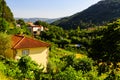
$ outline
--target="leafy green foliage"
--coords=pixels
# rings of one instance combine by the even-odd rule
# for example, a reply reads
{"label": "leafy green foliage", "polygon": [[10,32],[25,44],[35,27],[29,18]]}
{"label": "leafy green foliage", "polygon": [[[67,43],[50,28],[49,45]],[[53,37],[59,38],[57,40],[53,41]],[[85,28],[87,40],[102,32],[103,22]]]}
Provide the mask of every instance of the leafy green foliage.
{"label": "leafy green foliage", "polygon": [[5,53],[6,55],[6,50],[10,49],[11,47],[11,43],[10,38],[11,40],[10,36],[5,33],[0,33],[0,55],[2,55],[6,56]]}
{"label": "leafy green foliage", "polygon": [[[48,73],[53,74],[54,74],[58,73],[66,68],[67,64],[68,64],[71,62],[67,63],[67,61],[65,57],[64,59],[65,54],[67,57],[67,55],[72,55],[73,53],[59,48],[54,47],[56,48],[52,47],[51,50],[51,52],[49,54],[49,60],[47,68],[48,68],[47,71],[48,69]],[[72,57],[73,56],[71,56],[71,57]]]}
{"label": "leafy green foliage", "polygon": [[73,64],[73,68],[74,67],[76,71],[81,70],[85,73],[91,70],[92,70],[93,64],[93,63],[92,59],[88,58],[84,58],[80,59],[76,59]]}
{"label": "leafy green foliage", "polygon": [[[10,25],[9,27],[13,27],[15,23],[15,21],[12,13],[10,9],[7,5],[5,0],[0,0],[0,13],[4,12],[3,13],[2,15],[4,16],[0,16],[1,19],[3,17],[5,20],[6,21],[11,24]],[[0,23],[2,23],[1,21]],[[2,1],[3,1],[3,2],[2,3]],[[1,26],[0,25],[0,27],[1,27]]]}
{"label": "leafy green foliage", "polygon": [[26,25],[19,27],[15,27],[12,29],[8,30],[7,34],[12,34],[13,35],[18,34],[22,34],[31,35],[30,31],[27,27]]}
{"label": "leafy green foliage", "polygon": [[107,26],[109,27],[105,28],[102,30],[103,34],[96,38],[92,40],[91,47],[91,49],[89,55],[91,57],[95,60],[101,60],[107,62],[113,62],[114,64],[114,68],[116,65],[116,63],[120,61],[120,56],[119,51],[120,53],[119,49],[120,51],[119,46],[120,42],[119,44],[120,40],[119,38],[120,34],[120,29],[119,25],[120,26],[119,24],[115,22],[116,23],[113,23]]}
{"label": "leafy green foliage", "polygon": [[0,26],[0,32],[7,32],[9,29],[9,23],[4,19],[0,18],[0,23],[1,21]]}
{"label": "leafy green foliage", "polygon": [[83,79],[84,80],[86,78],[82,77],[82,72],[79,72],[79,73],[74,70],[75,69],[71,67],[67,67],[69,68],[66,68],[66,70],[55,75],[54,79],[57,80],[82,80]]}
{"label": "leafy green foliage", "polygon": [[32,61],[30,57],[26,56],[25,56],[21,57],[21,58],[18,63],[19,69],[22,71],[20,72],[24,74],[20,76],[23,78],[32,79],[38,78],[37,79],[39,78],[40,80],[40,73],[42,72],[42,68],[41,70],[40,68],[36,63]]}
{"label": "leafy green foliage", "polygon": [[36,25],[41,25],[45,27],[48,27],[50,25],[47,23],[39,20],[33,23]]}
{"label": "leafy green foliage", "polygon": [[101,75],[103,73],[109,72],[110,68],[109,65],[108,65],[104,62],[100,62],[102,63],[98,65],[98,75]]}
{"label": "leafy green foliage", "polygon": [[[25,56],[21,57],[21,58],[18,62],[13,60],[7,59],[3,57],[0,57],[1,58],[0,63],[1,65],[0,66],[3,68],[0,68],[0,71],[6,75],[6,76],[11,77],[15,79],[23,80],[26,79],[38,80],[43,77],[39,76],[42,74],[42,70],[43,70],[38,64],[31,60],[31,58],[27,56]],[[2,59],[2,63],[1,61]]]}
{"label": "leafy green foliage", "polygon": [[24,26],[25,24],[24,20],[23,19],[19,19],[15,21],[17,22],[16,23],[20,25],[20,26]]}

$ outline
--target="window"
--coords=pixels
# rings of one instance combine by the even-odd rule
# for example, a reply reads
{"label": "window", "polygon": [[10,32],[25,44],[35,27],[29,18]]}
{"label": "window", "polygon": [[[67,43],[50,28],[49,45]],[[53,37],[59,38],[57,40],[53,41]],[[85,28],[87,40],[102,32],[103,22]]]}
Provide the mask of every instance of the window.
{"label": "window", "polygon": [[27,48],[26,50],[22,50],[22,55],[29,55],[29,50]]}

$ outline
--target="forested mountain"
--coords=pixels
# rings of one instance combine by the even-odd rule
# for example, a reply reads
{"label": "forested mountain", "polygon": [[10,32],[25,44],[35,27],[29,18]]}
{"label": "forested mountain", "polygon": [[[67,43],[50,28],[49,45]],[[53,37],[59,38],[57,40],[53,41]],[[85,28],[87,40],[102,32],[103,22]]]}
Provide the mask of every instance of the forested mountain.
{"label": "forested mountain", "polygon": [[102,0],[97,3],[91,6],[85,10],[81,12],[75,14],[69,17],[62,18],[61,20],[56,21],[53,23],[52,24],[60,26],[64,28],[65,29],[71,29],[71,28],[75,29],[79,26],[82,28],[93,27],[91,26],[98,25],[103,25],[103,24],[112,20],[120,17],[120,0]]}
{"label": "forested mountain", "polygon": [[[0,15],[1,13],[0,18],[2,18],[2,16],[5,20],[11,24],[13,24],[15,20],[14,19],[13,14],[10,9],[7,5],[5,0],[0,0]],[[3,13],[5,14],[2,14]]]}

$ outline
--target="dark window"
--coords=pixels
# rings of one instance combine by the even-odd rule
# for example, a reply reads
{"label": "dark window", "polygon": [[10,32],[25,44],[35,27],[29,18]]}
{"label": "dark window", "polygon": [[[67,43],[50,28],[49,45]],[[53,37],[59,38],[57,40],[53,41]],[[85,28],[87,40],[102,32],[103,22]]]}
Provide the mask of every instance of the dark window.
{"label": "dark window", "polygon": [[22,51],[22,55],[29,55],[29,50],[27,49],[23,50]]}

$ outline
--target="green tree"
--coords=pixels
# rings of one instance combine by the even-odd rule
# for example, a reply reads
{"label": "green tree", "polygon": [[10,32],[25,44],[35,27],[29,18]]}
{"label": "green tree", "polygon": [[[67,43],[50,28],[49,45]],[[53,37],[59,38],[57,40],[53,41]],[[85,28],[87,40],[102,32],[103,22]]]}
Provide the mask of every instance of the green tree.
{"label": "green tree", "polygon": [[0,33],[0,54],[4,56],[8,53],[6,51],[11,48],[11,40],[10,36],[5,33]]}
{"label": "green tree", "polygon": [[54,80],[84,80],[85,79],[82,74],[82,72],[78,72],[74,70],[74,67],[73,69],[70,65],[70,67],[66,68],[66,70],[55,75]]}
{"label": "green tree", "polygon": [[[0,0],[0,13],[3,13],[1,17],[0,15],[0,18],[2,18],[10,24],[10,26],[8,26],[13,28],[15,25],[15,20],[13,16],[13,14],[10,9],[7,5],[5,0]],[[0,23],[2,23],[1,21]]]}
{"label": "green tree", "polygon": [[56,40],[63,38],[65,36],[64,31],[62,28],[55,26],[50,26],[48,27],[49,29],[50,30],[41,32],[40,37],[42,40],[47,40],[55,42],[54,41],[54,40],[58,39]]}
{"label": "green tree", "polygon": [[22,76],[21,74],[21,79],[25,79],[23,78],[28,79],[32,79],[39,80],[40,78],[40,72],[41,74],[43,69],[38,65],[38,64],[31,60],[32,59],[28,56],[25,56],[21,57],[21,58],[18,63],[19,69],[21,70]]}
{"label": "green tree", "polygon": [[62,60],[65,64],[65,65],[62,69],[63,72],[67,67],[72,66],[73,66],[75,58],[75,55],[65,55],[67,56],[63,56],[61,59],[61,62]]}
{"label": "green tree", "polygon": [[10,59],[5,58],[4,61],[2,60],[5,65],[3,66],[5,66],[4,73],[6,76],[11,77],[15,79],[19,79],[21,76],[22,75],[20,69],[19,71],[18,62],[17,61]]}
{"label": "green tree", "polygon": [[4,19],[0,18],[0,32],[5,32],[9,31],[9,23]]}
{"label": "green tree", "polygon": [[68,39],[60,39],[62,40],[57,40],[57,42],[55,43],[57,43],[59,47],[64,48],[65,48],[66,45],[70,44],[71,41]]}
{"label": "green tree", "polygon": [[23,19],[20,19],[16,20],[16,23],[21,25],[19,26],[25,26],[25,23]]}
{"label": "green tree", "polygon": [[35,25],[41,25],[45,27],[48,27],[49,25],[49,24],[43,21],[37,20],[39,21],[34,22]]}
{"label": "green tree", "polygon": [[84,72],[82,73],[86,73],[91,70],[92,70],[93,64],[93,60],[89,58],[85,58],[87,57],[80,59],[76,59],[73,64],[73,68],[74,67],[76,71],[81,70]]}
{"label": "green tree", "polygon": [[104,62],[112,62],[114,66],[115,69],[118,61],[119,63],[120,59],[120,44],[119,46],[120,42],[120,36],[119,38],[120,34],[120,24],[116,23],[118,22],[113,22],[115,23],[109,24],[107,28],[103,28],[102,30],[103,34],[99,36],[98,36],[94,39],[92,41],[90,51],[88,55],[90,56],[88,57],[91,57],[95,60],[99,60],[97,61],[102,60]]}

